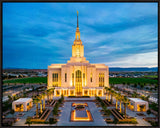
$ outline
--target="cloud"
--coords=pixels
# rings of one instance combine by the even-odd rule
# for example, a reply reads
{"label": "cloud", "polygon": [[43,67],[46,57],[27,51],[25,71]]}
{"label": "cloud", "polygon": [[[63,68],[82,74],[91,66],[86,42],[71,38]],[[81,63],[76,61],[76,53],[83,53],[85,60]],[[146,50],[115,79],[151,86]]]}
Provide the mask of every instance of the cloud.
{"label": "cloud", "polygon": [[158,60],[157,56],[158,58],[158,53],[157,51],[155,52],[141,53],[132,55],[130,56],[119,59],[117,59],[117,61],[110,62],[106,62],[106,64],[112,67],[118,67],[116,66],[121,67],[157,67],[158,65],[158,61],[156,60]]}
{"label": "cloud", "polygon": [[[3,63],[4,67],[16,67],[40,68],[47,68],[48,65],[52,63],[66,63],[70,58],[72,54],[72,45],[75,38],[76,24],[76,11],[79,10],[79,23],[81,35],[81,39],[84,45],[85,55],[86,59],[93,63],[107,63],[111,66],[118,65],[123,66],[132,65],[133,60],[139,56],[143,61],[143,55],[146,59],[140,64],[140,59],[134,62],[134,66],[142,66],[149,65],[147,66],[155,65],[157,61],[157,55],[152,53],[158,51],[158,36],[157,25],[158,27],[157,18],[158,18],[157,11],[157,4],[149,3],[5,3],[3,6]],[[153,55],[153,59],[146,57]],[[128,57],[128,61],[124,61]]]}

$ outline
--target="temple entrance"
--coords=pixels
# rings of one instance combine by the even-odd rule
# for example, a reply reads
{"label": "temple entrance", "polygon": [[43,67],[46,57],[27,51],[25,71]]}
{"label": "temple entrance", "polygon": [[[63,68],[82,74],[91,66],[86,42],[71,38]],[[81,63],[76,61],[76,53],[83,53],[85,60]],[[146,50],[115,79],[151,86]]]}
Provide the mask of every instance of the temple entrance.
{"label": "temple entrance", "polygon": [[82,94],[82,72],[79,70],[77,70],[76,73],[75,86],[75,92],[77,96],[81,96]]}

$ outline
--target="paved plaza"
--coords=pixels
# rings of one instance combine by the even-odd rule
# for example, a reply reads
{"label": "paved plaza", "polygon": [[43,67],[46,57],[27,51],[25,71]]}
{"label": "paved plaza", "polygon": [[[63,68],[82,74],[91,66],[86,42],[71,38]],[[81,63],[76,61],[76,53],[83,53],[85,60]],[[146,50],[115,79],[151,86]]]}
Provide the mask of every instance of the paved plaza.
{"label": "paved plaza", "polygon": [[[71,105],[74,101],[72,102],[66,102],[64,103],[64,107],[62,108],[62,112],[60,117],[59,119],[59,123],[58,121],[57,126],[107,126],[107,125],[102,116],[101,117],[101,113],[98,110],[98,109],[95,104],[94,102],[85,102],[87,103],[93,119],[93,122],[70,122],[71,106]],[[78,103],[80,103],[79,101]]]}
{"label": "paved plaza", "polygon": [[[99,110],[103,108],[99,107],[97,107],[93,101],[95,98],[96,97],[86,98],[69,98],[65,97],[65,101],[63,107],[58,108],[61,110],[62,110],[58,120],[57,124],[31,124],[31,126],[151,126],[151,124],[144,120],[143,121],[144,116],[138,116],[137,114],[138,112],[131,111],[131,110],[127,108],[126,112],[128,116],[135,117],[136,117],[138,124],[107,124],[104,120],[105,116],[104,118],[99,111]],[[93,120],[93,122],[70,122],[71,110],[71,104],[73,103],[87,103],[88,105],[89,110],[91,113]],[[27,112],[21,112],[25,114],[23,115],[25,116],[20,117],[20,120],[13,124],[13,126],[28,126],[26,123],[25,125],[26,119],[29,116],[34,116],[36,113],[36,107],[35,105]],[[148,115],[147,116],[146,112],[143,112],[144,115],[146,115],[146,117],[154,117],[156,116],[152,114]],[[51,113],[47,119],[47,121],[54,116],[52,112]],[[15,116],[19,114],[20,112],[15,112],[14,115]],[[12,117],[14,116],[10,114],[6,116],[8,117]],[[59,99],[59,97],[54,97],[54,101],[56,99]],[[116,101],[113,97],[113,102],[115,103]],[[105,99],[105,97],[100,97],[103,99]],[[123,106],[122,104],[122,109],[124,109]],[[51,109],[53,109],[52,106]],[[109,107],[108,107],[109,109],[111,108]]]}

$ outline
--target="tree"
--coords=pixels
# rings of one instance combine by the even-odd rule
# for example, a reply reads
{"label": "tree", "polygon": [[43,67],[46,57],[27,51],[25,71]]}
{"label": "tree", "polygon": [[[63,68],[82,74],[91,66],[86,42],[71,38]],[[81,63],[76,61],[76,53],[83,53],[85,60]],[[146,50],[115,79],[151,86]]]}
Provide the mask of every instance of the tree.
{"label": "tree", "polygon": [[42,95],[38,96],[40,104],[40,112],[42,115],[43,110],[42,112],[42,96],[40,96]]}
{"label": "tree", "polygon": [[32,84],[31,89],[32,87],[32,91],[34,91],[34,86]]}
{"label": "tree", "polygon": [[128,98],[125,96],[124,97],[122,100],[124,105],[124,110],[125,120],[126,118],[126,109],[127,105],[129,102]]}
{"label": "tree", "polygon": [[36,117],[39,117],[38,112],[38,104],[40,101],[38,97],[37,96],[34,100],[34,102],[36,105]]}
{"label": "tree", "polygon": [[138,94],[134,91],[132,95],[133,98],[137,98],[138,96]]}
{"label": "tree", "polygon": [[137,88],[137,83],[136,84],[135,82],[134,87]]}
{"label": "tree", "polygon": [[43,105],[43,111],[45,108],[45,98],[46,94],[44,93],[42,93]]}
{"label": "tree", "polygon": [[111,105],[113,102],[113,97],[115,93],[115,91],[113,90],[111,90]]}
{"label": "tree", "polygon": [[55,118],[49,118],[49,124],[53,124],[55,122],[54,119]]}
{"label": "tree", "polygon": [[27,117],[26,122],[28,125],[29,127],[30,125],[31,124],[32,124],[31,120],[32,118],[31,117]]}
{"label": "tree", "polygon": [[106,92],[106,100],[109,100],[109,90],[108,89],[110,88],[106,87],[105,86]]}
{"label": "tree", "polygon": [[142,89],[144,88],[144,84],[142,82],[140,85],[141,90]]}
{"label": "tree", "polygon": [[46,89],[47,97],[47,101],[51,100],[50,99],[49,95],[50,97],[50,89],[48,89],[47,91]]}
{"label": "tree", "polygon": [[151,114],[151,110],[149,110],[151,109],[147,110],[147,114],[150,115]]}
{"label": "tree", "polygon": [[13,108],[10,112],[12,115],[13,118],[14,116],[15,110],[14,112]]}
{"label": "tree", "polygon": [[10,101],[14,100],[12,98],[12,96],[8,95],[9,101]]}
{"label": "tree", "polygon": [[109,97],[108,101],[110,102],[111,98],[111,88],[108,88],[109,93]]}
{"label": "tree", "polygon": [[58,112],[59,102],[57,102],[53,109],[53,116],[56,121],[56,115],[58,115]]}
{"label": "tree", "polygon": [[119,93],[117,93],[115,92],[116,104],[116,110],[118,106],[118,103]]}
{"label": "tree", "polygon": [[150,96],[149,94],[146,98],[147,101],[149,101]]}
{"label": "tree", "polygon": [[105,112],[105,114],[109,117],[111,114],[111,112],[108,108]]}
{"label": "tree", "polygon": [[25,93],[24,92],[23,97],[27,97],[27,94]]}
{"label": "tree", "polygon": [[120,105],[120,114],[122,112],[122,108],[121,105],[123,97],[119,92],[119,96],[118,99],[120,103],[119,107]]}

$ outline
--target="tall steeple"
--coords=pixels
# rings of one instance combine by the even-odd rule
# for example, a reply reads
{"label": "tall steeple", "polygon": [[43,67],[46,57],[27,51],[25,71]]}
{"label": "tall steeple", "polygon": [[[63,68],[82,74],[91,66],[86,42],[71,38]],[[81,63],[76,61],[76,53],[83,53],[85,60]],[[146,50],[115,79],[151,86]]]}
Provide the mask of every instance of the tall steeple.
{"label": "tall steeple", "polygon": [[77,29],[79,27],[78,22],[78,10],[77,13]]}
{"label": "tall steeple", "polygon": [[75,38],[74,42],[72,46],[72,56],[70,60],[69,62],[68,60],[68,63],[79,62],[89,63],[90,62],[85,60],[87,59],[84,57],[84,47],[80,38],[79,24],[78,19],[78,10],[77,12],[77,25],[75,34]]}
{"label": "tall steeple", "polygon": [[75,40],[80,40],[80,34],[78,21],[78,10],[77,12],[77,26],[75,36]]}

